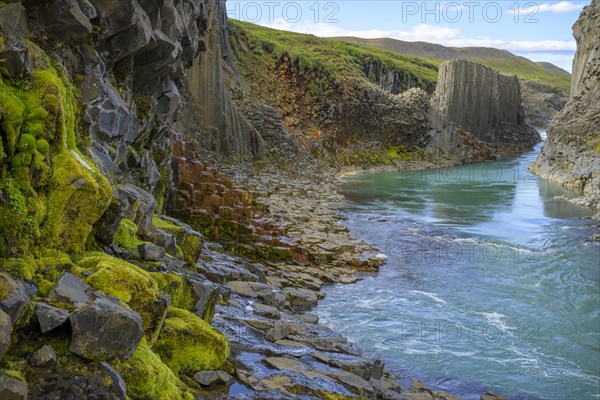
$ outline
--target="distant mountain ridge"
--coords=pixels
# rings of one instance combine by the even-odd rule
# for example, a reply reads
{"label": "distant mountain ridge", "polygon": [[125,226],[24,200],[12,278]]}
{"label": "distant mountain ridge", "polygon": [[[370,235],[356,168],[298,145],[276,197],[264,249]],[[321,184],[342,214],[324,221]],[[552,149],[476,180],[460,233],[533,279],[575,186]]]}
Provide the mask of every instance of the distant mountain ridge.
{"label": "distant mountain ridge", "polygon": [[403,54],[439,60],[464,59],[480,63],[507,74],[515,74],[522,80],[538,82],[561,90],[564,96],[569,96],[571,74],[553,64],[545,62],[536,63],[524,57],[515,55],[506,50],[483,47],[447,47],[439,44],[423,42],[411,42],[388,38],[368,39],[353,37],[331,37],[330,39],[359,45],[379,48]]}

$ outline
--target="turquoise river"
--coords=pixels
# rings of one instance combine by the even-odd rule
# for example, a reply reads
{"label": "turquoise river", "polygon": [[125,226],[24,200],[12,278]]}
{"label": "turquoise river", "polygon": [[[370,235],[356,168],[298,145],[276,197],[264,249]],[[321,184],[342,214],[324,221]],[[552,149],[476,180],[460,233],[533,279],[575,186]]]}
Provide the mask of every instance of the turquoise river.
{"label": "turquoise river", "polygon": [[540,150],[541,144],[533,151],[513,159],[440,170],[359,174],[348,178],[340,190],[348,199],[345,224],[353,236],[377,247],[388,259],[377,275],[365,277],[354,285],[331,285],[317,308],[321,321],[342,333],[363,350],[384,359],[388,368],[402,376],[416,377],[429,386],[474,400],[487,390],[515,399],[600,399],[600,243],[591,239],[599,227],[590,210],[565,201],[562,197],[576,195],[556,185],[540,179],[526,171]]}

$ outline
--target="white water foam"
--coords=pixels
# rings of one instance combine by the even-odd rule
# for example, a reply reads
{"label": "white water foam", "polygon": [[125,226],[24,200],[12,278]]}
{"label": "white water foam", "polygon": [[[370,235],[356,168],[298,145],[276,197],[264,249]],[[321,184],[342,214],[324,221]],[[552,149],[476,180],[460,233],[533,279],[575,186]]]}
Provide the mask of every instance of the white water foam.
{"label": "white water foam", "polygon": [[416,290],[412,290],[408,292],[413,293],[420,294],[422,295],[432,299],[437,303],[441,305],[444,304],[446,304],[446,301],[439,297],[439,295],[435,293],[433,293],[422,291]]}

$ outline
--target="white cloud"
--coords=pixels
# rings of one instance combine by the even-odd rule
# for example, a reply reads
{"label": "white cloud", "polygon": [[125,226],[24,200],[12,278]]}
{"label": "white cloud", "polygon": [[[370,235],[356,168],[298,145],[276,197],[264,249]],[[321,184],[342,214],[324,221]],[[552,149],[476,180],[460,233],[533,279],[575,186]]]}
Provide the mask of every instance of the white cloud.
{"label": "white cloud", "polygon": [[531,7],[515,10],[509,11],[514,14],[517,13],[520,15],[531,15],[535,12],[536,13],[548,12],[555,13],[564,13],[584,9],[582,8],[586,5],[580,2],[576,3],[569,1],[561,1],[561,2],[550,4],[552,3],[535,4],[537,3],[531,2]]}
{"label": "white cloud", "polygon": [[455,39],[439,42],[439,43],[446,46],[455,47],[490,47],[507,50],[512,52],[523,51],[528,51],[532,52],[539,51],[576,51],[576,42],[573,40],[567,40],[563,41],[559,40],[531,41],[521,40],[513,41],[509,41],[489,39]]}
{"label": "white cloud", "polygon": [[510,41],[493,39],[485,37],[473,38],[462,38],[460,29],[441,26],[435,26],[427,24],[419,24],[406,31],[362,30],[346,30],[335,24],[306,22],[290,23],[283,20],[275,20],[275,22],[264,25],[272,28],[311,34],[322,37],[341,36],[353,36],[363,38],[389,38],[407,41],[419,41],[430,42],[452,47],[490,47],[507,50],[512,52],[559,51],[576,51],[576,42],[572,40],[555,40],[533,41],[524,40]]}
{"label": "white cloud", "polygon": [[354,36],[362,38],[381,38],[385,37],[395,39],[409,41],[419,41],[436,42],[441,40],[458,38],[462,34],[460,30],[453,28],[441,26],[434,26],[424,23],[417,25],[406,31],[366,30],[346,30],[334,24],[305,22],[291,23],[284,20],[276,20],[272,23],[260,24],[272,28],[303,33],[309,33],[320,37],[343,36]]}

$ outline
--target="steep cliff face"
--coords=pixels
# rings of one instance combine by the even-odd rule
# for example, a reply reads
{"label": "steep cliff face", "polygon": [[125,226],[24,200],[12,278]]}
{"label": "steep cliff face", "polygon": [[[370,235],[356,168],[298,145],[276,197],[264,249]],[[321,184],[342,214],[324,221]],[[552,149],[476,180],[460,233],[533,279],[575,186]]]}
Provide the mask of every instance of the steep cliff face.
{"label": "steep cliff face", "polygon": [[600,34],[600,1],[594,0],[585,8],[573,28],[573,34],[577,42],[577,50],[573,65],[573,76],[570,99],[565,107],[553,120],[548,130],[548,139],[542,150],[541,155],[531,168],[533,172],[543,177],[577,189],[584,198],[583,203],[598,208],[600,200]]}
{"label": "steep cliff face", "polygon": [[264,141],[254,126],[240,111],[231,96],[231,89],[239,78],[231,59],[228,37],[227,18],[223,8],[225,3],[218,1],[207,11],[208,18],[207,34],[204,43],[205,50],[199,54],[186,74],[187,99],[183,113],[183,118],[179,125],[182,130],[193,133],[203,142],[201,147],[224,156],[238,156],[259,157],[264,155],[265,151]]}
{"label": "steep cliff face", "polygon": [[[81,1],[61,0],[50,3],[29,0],[10,2],[0,8],[3,69],[2,77],[4,88],[15,96],[2,98],[4,152],[0,161],[3,183],[15,181],[11,188],[3,188],[7,201],[0,206],[12,211],[16,200],[20,195],[35,198],[36,204],[23,205],[22,217],[32,220],[28,225],[32,232],[20,247],[14,234],[10,251],[25,251],[33,245],[64,250],[80,250],[91,232],[101,245],[110,245],[122,218],[128,217],[134,220],[143,236],[150,238],[157,235],[150,222],[152,213],[160,208],[171,174],[168,134],[178,116],[185,69],[190,67],[198,52],[205,50],[205,32],[208,25],[207,16],[216,11],[217,3],[203,0],[161,1]],[[98,212],[87,214],[81,211],[79,225],[90,227],[78,233],[81,244],[72,249],[69,233],[69,216],[53,203],[57,185],[66,198],[60,203],[69,210],[84,210],[84,205],[97,203],[102,206]],[[38,179],[60,170],[62,164],[66,169],[65,173],[84,176],[76,170],[99,174],[101,178],[85,178],[85,183],[60,189],[62,177]],[[28,142],[27,164],[21,173],[15,165],[18,141]],[[37,230],[45,225],[53,225],[53,240]],[[106,195],[94,200],[95,192],[101,189]],[[48,115],[55,116],[56,124],[49,123]],[[14,120],[8,121],[15,110]]]}
{"label": "steep cliff face", "polygon": [[[260,132],[268,147],[282,143],[293,143],[304,152],[325,160],[332,165],[390,163],[392,158],[400,158],[397,151],[401,152],[403,158],[420,157],[428,142],[427,129],[427,91],[432,91],[435,86],[436,65],[426,60],[380,52],[370,52],[352,45],[335,47],[334,42],[310,36],[274,30],[236,21],[232,23],[230,40],[237,66],[250,86],[244,96],[237,96],[236,100],[258,126],[261,120],[274,121],[285,129],[277,131],[274,124]],[[268,105],[267,109],[247,106],[247,98],[255,98]]]}
{"label": "steep cliff face", "polygon": [[529,81],[521,81],[521,94],[526,118],[528,123],[539,129],[547,129],[550,122],[557,113],[564,108],[568,100],[559,89],[540,83]]}
{"label": "steep cliff face", "polygon": [[474,157],[483,159],[503,155],[506,151],[515,153],[532,147],[539,139],[537,132],[526,123],[521,98],[519,82],[516,76],[503,75],[485,66],[464,60],[451,60],[440,65],[438,83],[432,98],[430,115],[432,131],[432,140],[429,154],[440,156],[449,155],[463,157],[467,160]]}

